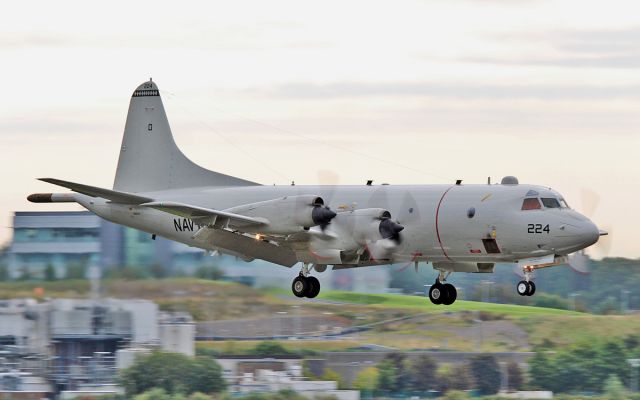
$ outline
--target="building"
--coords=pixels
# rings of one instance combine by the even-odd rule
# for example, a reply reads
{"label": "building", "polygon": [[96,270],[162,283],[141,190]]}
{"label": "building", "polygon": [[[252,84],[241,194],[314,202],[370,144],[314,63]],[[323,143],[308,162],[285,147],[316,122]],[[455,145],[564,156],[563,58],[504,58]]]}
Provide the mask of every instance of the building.
{"label": "building", "polygon": [[[166,273],[192,275],[202,266],[216,266],[222,269],[226,279],[258,287],[289,287],[294,274],[291,269],[258,260],[248,263],[229,256],[211,256],[205,251],[160,237],[153,239],[150,234],[134,229],[111,223],[87,211],[64,212],[56,211],[40,212],[15,212],[13,220],[13,238],[5,257],[9,279],[58,279],[66,277],[84,278],[88,266],[99,266],[103,270],[125,266],[152,268],[159,265]],[[374,293],[386,292],[390,278],[389,266],[368,267],[366,273],[349,269],[315,274],[324,288],[328,288]]]}
{"label": "building", "polygon": [[[126,358],[127,354],[142,354],[154,349],[176,352],[191,356],[195,354],[195,328],[191,316],[185,313],[170,313],[160,312],[157,305],[151,301],[138,299],[55,299],[40,304],[32,299],[0,300],[0,372],[7,375],[0,382],[0,391],[19,389],[41,391],[46,384],[51,392],[74,390],[87,391],[94,387],[114,384],[117,369],[131,364],[136,357]],[[125,359],[118,360],[120,353]],[[144,349],[137,352],[129,349]],[[42,383],[42,377],[46,377],[46,382]]]}
{"label": "building", "polygon": [[34,279],[61,278],[70,276],[81,277],[87,266],[98,266],[105,269],[127,266],[138,266],[147,267],[158,265],[168,268],[181,268],[188,274],[203,265],[213,265],[214,260],[202,251],[159,237],[154,240],[150,234],[109,222],[89,212],[84,211],[70,212],[49,211],[45,212],[15,212],[13,219],[13,238],[4,257],[8,268],[9,277],[13,279],[30,278]]}

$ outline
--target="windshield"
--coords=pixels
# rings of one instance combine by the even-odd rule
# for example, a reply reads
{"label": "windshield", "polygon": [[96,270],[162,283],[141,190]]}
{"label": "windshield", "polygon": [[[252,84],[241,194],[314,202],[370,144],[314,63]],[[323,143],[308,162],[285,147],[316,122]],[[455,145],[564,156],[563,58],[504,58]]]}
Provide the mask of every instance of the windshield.
{"label": "windshield", "polygon": [[557,198],[541,198],[542,202],[546,209],[547,208],[561,208],[561,205]]}
{"label": "windshield", "polygon": [[525,198],[523,202],[521,210],[532,210],[541,209],[541,206],[539,201],[538,198]]}

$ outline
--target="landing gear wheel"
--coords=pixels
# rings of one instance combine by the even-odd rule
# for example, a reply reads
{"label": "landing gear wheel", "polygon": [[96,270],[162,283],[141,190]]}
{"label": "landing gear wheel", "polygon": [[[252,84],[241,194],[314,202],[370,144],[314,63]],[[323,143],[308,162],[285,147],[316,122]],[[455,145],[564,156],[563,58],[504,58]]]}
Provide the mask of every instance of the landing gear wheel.
{"label": "landing gear wheel", "polygon": [[529,289],[527,295],[528,296],[532,296],[534,295],[536,291],[536,287],[533,281],[529,281],[528,283],[529,285]]}
{"label": "landing gear wheel", "polygon": [[446,293],[444,289],[443,290],[443,285],[437,281],[430,287],[429,292],[429,298],[433,304],[434,304],[438,305],[443,303],[443,301],[446,297]]}
{"label": "landing gear wheel", "polygon": [[[293,280],[292,287],[292,291],[295,296],[301,298],[306,296],[310,289],[310,285],[308,281],[303,275],[297,277]],[[319,289],[319,284],[318,287]]]}
{"label": "landing gear wheel", "polygon": [[450,305],[454,303],[456,301],[457,295],[457,291],[455,287],[451,284],[445,284],[441,287],[446,295],[442,300],[442,304],[446,305]]}
{"label": "landing gear wheel", "polygon": [[[516,289],[517,289],[517,293],[522,296],[527,296],[530,290],[530,283],[526,281],[523,280],[518,283]],[[535,288],[534,286],[534,290],[535,292]]]}
{"label": "landing gear wheel", "polygon": [[319,294],[320,290],[320,283],[318,279],[312,276],[310,276],[306,278],[309,287],[305,297],[310,298],[314,298]]}

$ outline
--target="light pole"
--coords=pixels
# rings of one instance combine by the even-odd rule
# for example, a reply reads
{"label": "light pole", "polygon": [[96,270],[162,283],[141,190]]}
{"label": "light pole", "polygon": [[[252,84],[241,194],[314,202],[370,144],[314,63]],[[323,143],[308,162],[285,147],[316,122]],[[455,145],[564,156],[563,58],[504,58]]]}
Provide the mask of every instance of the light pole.
{"label": "light pole", "polygon": [[629,295],[630,291],[622,288],[621,293],[621,314],[627,314],[629,307]]}
{"label": "light pole", "polygon": [[580,293],[574,292],[569,294],[571,310],[574,311],[576,311],[576,297],[580,295]]}
{"label": "light pole", "polygon": [[283,335],[284,337],[283,330],[283,316],[287,314],[287,312],[285,311],[278,311],[277,313],[279,316],[280,332],[281,339]]}
{"label": "light pole", "polygon": [[630,365],[632,368],[632,378],[631,389],[634,393],[638,391],[638,367],[640,367],[640,359],[627,359],[627,361]]}

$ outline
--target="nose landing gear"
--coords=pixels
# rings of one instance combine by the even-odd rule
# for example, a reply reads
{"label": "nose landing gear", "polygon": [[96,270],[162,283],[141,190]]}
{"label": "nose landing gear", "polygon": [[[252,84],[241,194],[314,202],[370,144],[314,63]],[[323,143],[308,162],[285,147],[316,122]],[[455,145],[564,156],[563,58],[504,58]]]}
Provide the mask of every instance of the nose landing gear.
{"label": "nose landing gear", "polygon": [[531,280],[534,268],[530,266],[524,266],[523,271],[525,279],[519,282],[516,287],[517,293],[522,296],[533,296],[536,291],[536,286],[532,280]]}
{"label": "nose landing gear", "polygon": [[300,298],[304,297],[311,298],[315,298],[319,294],[320,290],[320,283],[318,279],[314,277],[309,275],[309,268],[307,264],[303,264],[302,270],[297,277],[293,280],[292,285],[292,291],[295,296]]}
{"label": "nose landing gear", "polygon": [[519,295],[524,296],[531,296],[535,295],[536,287],[533,281],[529,281],[523,280],[518,283],[516,288]]}

